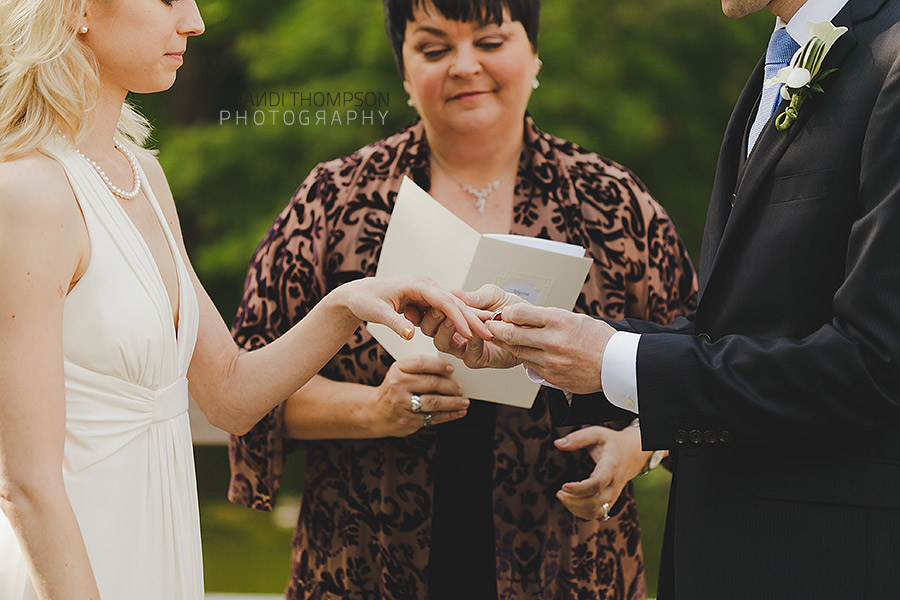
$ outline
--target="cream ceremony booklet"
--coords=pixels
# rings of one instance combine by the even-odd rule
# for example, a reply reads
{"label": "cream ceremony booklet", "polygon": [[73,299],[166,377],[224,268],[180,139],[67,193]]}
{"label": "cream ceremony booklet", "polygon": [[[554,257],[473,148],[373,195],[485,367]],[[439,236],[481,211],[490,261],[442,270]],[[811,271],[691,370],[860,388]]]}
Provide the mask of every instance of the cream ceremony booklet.
{"label": "cream ceremony booklet", "polygon": [[[492,283],[537,305],[573,309],[593,260],[584,256],[585,250],[579,246],[524,236],[481,234],[456,216],[406,176],[402,181],[386,234],[377,268],[376,277],[427,275],[445,289],[475,290],[487,283]],[[541,385],[530,380],[524,369],[469,369],[460,360],[437,351],[430,338],[417,329],[412,340],[405,340],[384,325],[369,323],[367,328],[377,341],[396,359],[423,354],[442,357],[454,366],[453,380],[460,386],[466,397],[526,408],[532,406]]]}

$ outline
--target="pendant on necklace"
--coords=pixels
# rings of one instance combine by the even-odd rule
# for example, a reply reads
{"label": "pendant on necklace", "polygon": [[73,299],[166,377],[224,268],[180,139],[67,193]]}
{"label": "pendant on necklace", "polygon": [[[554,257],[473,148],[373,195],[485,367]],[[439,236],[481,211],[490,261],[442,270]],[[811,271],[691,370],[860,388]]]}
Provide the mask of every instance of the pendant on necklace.
{"label": "pendant on necklace", "polygon": [[447,174],[453,180],[460,186],[462,190],[476,198],[475,207],[481,215],[485,214],[486,202],[489,195],[498,189],[503,179],[519,162],[519,154],[515,159],[500,176],[499,178],[488,183],[482,188],[477,188],[461,181],[448,171],[436,158],[432,157],[433,163]]}
{"label": "pendant on necklace", "polygon": [[487,184],[484,188],[478,189],[470,185],[461,183],[462,189],[476,198],[476,208],[480,214],[484,215],[487,197],[500,186],[500,178]]}

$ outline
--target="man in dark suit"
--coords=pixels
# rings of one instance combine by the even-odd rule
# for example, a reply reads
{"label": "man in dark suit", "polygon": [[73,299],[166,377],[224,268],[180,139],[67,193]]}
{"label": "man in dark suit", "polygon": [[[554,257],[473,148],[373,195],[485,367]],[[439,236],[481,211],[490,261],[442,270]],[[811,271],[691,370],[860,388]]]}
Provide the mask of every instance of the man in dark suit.
{"label": "man in dark suit", "polygon": [[[639,412],[644,449],[672,449],[675,461],[660,576],[660,600],[811,598],[846,600],[900,598],[900,114],[900,0],[722,0],[725,13],[736,18],[767,7],[801,47],[807,21],[828,21],[848,29],[828,52],[822,70],[838,69],[821,81],[823,93],[811,93],[789,129],[777,130],[775,121],[788,105],[765,107],[764,58],[753,71],[735,107],[723,141],[705,229],[700,266],[700,300],[695,313],[664,328],[635,320],[610,325],[563,311],[511,304],[490,327],[499,343],[456,345],[441,331],[435,344],[477,366],[507,366],[519,360],[550,383],[576,394],[558,402],[566,425],[621,417],[621,410]],[[467,300],[480,308],[500,307],[507,299],[484,289]]]}

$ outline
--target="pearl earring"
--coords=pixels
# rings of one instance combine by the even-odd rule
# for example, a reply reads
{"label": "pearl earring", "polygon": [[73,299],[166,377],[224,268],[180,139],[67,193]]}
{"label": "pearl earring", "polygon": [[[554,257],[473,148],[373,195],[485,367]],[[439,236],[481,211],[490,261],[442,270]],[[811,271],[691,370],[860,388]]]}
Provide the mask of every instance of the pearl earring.
{"label": "pearl earring", "polygon": [[79,28],[79,33],[83,35],[87,33],[89,29],[87,25],[84,25]]}
{"label": "pearl earring", "polygon": [[410,96],[407,101],[407,105],[412,108],[413,107],[415,106],[413,99]]}
{"label": "pearl earring", "polygon": [[[537,72],[533,80],[531,86],[533,90],[537,90],[541,84],[537,78]],[[542,59],[537,58],[537,63],[538,73],[543,65]]]}

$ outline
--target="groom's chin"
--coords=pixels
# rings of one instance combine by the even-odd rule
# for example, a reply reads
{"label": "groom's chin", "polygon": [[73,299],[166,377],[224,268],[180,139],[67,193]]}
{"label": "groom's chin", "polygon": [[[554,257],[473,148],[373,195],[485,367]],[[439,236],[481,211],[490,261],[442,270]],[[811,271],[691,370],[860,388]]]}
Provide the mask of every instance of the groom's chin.
{"label": "groom's chin", "polygon": [[722,0],[722,10],[726,16],[737,19],[758,11],[768,6],[772,0]]}

